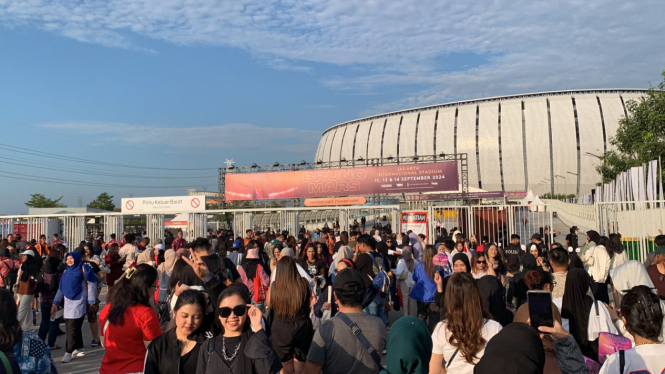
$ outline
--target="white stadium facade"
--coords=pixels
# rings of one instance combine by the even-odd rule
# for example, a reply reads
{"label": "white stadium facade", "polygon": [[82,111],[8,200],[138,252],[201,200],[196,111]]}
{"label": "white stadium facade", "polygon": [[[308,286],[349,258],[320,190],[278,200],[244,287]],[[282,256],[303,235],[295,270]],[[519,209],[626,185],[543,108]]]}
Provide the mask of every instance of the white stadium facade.
{"label": "white stadium facade", "polygon": [[362,160],[376,159],[381,160],[411,157],[466,153],[468,160],[468,183],[470,188],[491,191],[524,191],[541,184],[540,193],[549,192],[576,194],[588,192],[601,180],[595,168],[600,160],[586,153],[600,155],[613,148],[609,141],[616,133],[619,121],[626,113],[626,103],[645,95],[646,89],[599,89],[561,91],[496,97],[448,103],[388,113],[345,122],[332,127],[324,132],[318,146],[314,162],[352,161],[352,165],[366,165]]}

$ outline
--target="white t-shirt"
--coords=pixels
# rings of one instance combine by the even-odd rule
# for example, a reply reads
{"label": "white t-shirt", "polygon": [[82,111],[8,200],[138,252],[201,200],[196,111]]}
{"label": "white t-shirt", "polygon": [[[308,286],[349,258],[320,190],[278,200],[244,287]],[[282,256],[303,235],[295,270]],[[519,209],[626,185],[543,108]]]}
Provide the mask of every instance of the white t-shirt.
{"label": "white t-shirt", "polygon": [[[447,322],[443,321],[438,323],[432,335],[433,347],[432,353],[443,355],[444,367],[447,366],[447,362],[453,355],[457,348],[449,343],[450,334],[447,329]],[[456,374],[460,373],[469,374],[473,373],[475,364],[468,363],[460,352],[458,352],[450,365],[445,371],[449,374]],[[502,325],[495,321],[486,319],[482,331],[482,335],[486,343],[502,329]],[[484,354],[484,346],[476,355],[476,364]]]}
{"label": "white t-shirt", "polygon": [[[655,344],[651,345],[641,345],[629,350],[625,351],[625,364],[623,373],[648,374],[660,374],[665,372],[665,344]],[[619,373],[620,366],[619,353],[617,352],[612,355],[607,357],[607,359],[600,370],[599,374],[612,374]]]}

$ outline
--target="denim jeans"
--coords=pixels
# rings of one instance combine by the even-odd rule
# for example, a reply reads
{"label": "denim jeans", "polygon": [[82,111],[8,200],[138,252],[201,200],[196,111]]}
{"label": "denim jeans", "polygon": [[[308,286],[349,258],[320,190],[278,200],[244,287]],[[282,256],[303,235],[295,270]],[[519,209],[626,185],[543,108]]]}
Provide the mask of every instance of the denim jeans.
{"label": "denim jeans", "polygon": [[38,336],[46,342],[47,334],[48,336],[48,346],[51,347],[55,345],[59,330],[59,325],[60,319],[54,321],[50,321],[51,311],[52,304],[49,305],[41,304],[41,323],[39,329]]}
{"label": "denim jeans", "polygon": [[386,298],[379,295],[377,295],[372,301],[363,311],[369,314],[381,318],[386,326],[388,321],[388,317],[385,311],[385,306]]}

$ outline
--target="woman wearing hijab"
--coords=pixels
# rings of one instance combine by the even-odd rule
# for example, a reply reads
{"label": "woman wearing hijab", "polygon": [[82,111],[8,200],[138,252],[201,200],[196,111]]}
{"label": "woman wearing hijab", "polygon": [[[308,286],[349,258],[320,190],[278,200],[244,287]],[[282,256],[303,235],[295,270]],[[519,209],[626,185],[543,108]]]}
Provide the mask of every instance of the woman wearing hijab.
{"label": "woman wearing hijab", "polygon": [[333,262],[331,266],[330,265],[330,270],[329,274],[331,279],[331,283],[334,283],[335,278],[336,274],[339,270],[337,266],[339,262],[343,259],[347,259],[352,260],[354,253],[350,246],[347,245],[340,247],[339,251],[333,256]]}
{"label": "woman wearing hijab", "polygon": [[74,251],[66,254],[65,261],[67,267],[60,280],[58,291],[54,299],[51,311],[52,318],[64,301],[64,316],[67,336],[66,345],[66,352],[62,359],[62,363],[67,363],[74,357],[81,357],[85,355],[85,351],[83,343],[82,328],[85,315],[89,312],[97,312],[94,308],[96,301],[96,291],[97,278],[90,266],[82,263],[81,253]]}
{"label": "woman wearing hijab", "polygon": [[522,271],[514,276],[513,281],[515,285],[515,296],[518,300],[517,308],[527,302],[527,295],[528,287],[524,281],[524,277],[528,271],[536,270],[537,266],[536,258],[533,256],[524,254],[521,260],[522,267]]}
{"label": "woman wearing hijab", "polygon": [[158,272],[159,288],[159,295],[158,299],[160,303],[165,300],[167,294],[169,279],[171,275],[177,259],[176,253],[172,248],[164,252],[164,261],[157,268]]}
{"label": "woman wearing hijab", "polygon": [[413,257],[411,247],[406,246],[402,248],[402,255],[399,261],[395,272],[402,295],[402,303],[403,301],[402,309],[404,316],[414,316],[415,318],[417,312],[415,300],[410,298],[410,294],[415,284],[413,280],[413,274],[418,263]]}
{"label": "woman wearing hijab", "polygon": [[383,374],[427,374],[429,371],[429,364],[433,346],[431,337],[427,326],[420,320],[412,316],[408,316],[399,319],[393,324],[389,333],[386,345],[387,356],[386,357],[386,368],[379,373]]}
{"label": "woman wearing hijab", "polygon": [[[447,285],[447,283],[450,277],[443,278],[439,275],[435,274],[434,280],[437,285],[437,291],[435,294],[435,302],[439,309],[441,315],[445,314],[445,292]],[[471,267],[469,257],[464,253],[458,253],[453,256],[452,264],[453,272],[458,273],[464,272],[469,273],[471,272]]]}
{"label": "woman wearing hijab", "polygon": [[[651,289],[655,294],[654,286],[644,265],[638,261],[631,260],[622,265],[615,268],[610,271],[610,276],[613,282],[614,296],[614,303],[617,309],[620,307],[622,298],[628,291],[637,286],[645,286]],[[628,332],[623,321],[620,319],[615,323],[619,331],[623,336],[633,340],[633,336]],[[660,338],[661,341],[665,341],[665,321],[663,321]],[[665,311],[665,302],[661,298],[660,303],[661,309]]]}
{"label": "woman wearing hijab", "polygon": [[409,245],[412,247],[413,258],[422,263],[423,254],[423,250],[424,250],[420,242],[418,236],[414,233],[412,232],[408,234],[409,241]]}
{"label": "woman wearing hijab", "polygon": [[32,332],[35,328],[33,321],[32,306],[37,287],[37,279],[39,276],[41,266],[40,261],[36,258],[33,250],[30,249],[20,253],[22,262],[17,276],[18,282],[18,296],[19,300],[18,309],[18,319],[21,324],[22,331]]}
{"label": "woman wearing hijab", "polygon": [[[243,283],[246,285],[250,293],[251,299],[251,304],[260,309],[262,313],[265,311],[265,296],[270,284],[270,278],[266,271],[266,266],[259,257],[259,249],[255,243],[253,248],[247,248],[247,254],[243,259],[238,269]],[[259,291],[259,295],[255,295],[256,291]],[[256,281],[256,277],[260,277],[258,281]],[[257,290],[255,286],[261,287]]]}
{"label": "woman wearing hijab", "polygon": [[[595,307],[593,298],[587,295],[590,285],[590,279],[588,273],[580,269],[572,269],[567,273],[564,295],[562,299],[561,312],[564,328],[567,320],[569,328],[567,329],[575,339],[584,355],[595,360],[598,358],[598,338],[599,330],[596,322],[604,323],[609,318],[609,313],[606,308],[604,303],[599,302],[595,302]],[[611,323],[605,323],[600,327],[604,331],[617,334],[617,331]]]}
{"label": "woman wearing hijab", "polygon": [[520,323],[513,323],[504,328],[487,343],[484,354],[474,369],[474,374],[491,374],[500,373],[523,374],[539,374],[544,372],[545,362],[545,352],[538,333],[535,329],[528,325]]}

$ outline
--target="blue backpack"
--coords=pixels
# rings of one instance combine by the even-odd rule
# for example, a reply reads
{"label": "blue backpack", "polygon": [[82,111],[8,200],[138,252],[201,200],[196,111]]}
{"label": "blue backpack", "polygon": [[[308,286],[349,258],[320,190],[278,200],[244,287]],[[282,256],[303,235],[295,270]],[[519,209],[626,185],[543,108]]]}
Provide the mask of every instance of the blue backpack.
{"label": "blue backpack", "polygon": [[[391,281],[389,276],[385,270],[383,266],[378,265],[373,255],[370,252],[369,255],[372,259],[373,262],[377,269],[376,274],[373,280],[372,279],[372,284],[375,290],[382,293],[386,293],[389,292]],[[384,262],[383,257],[382,259],[382,265]]]}

